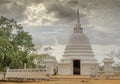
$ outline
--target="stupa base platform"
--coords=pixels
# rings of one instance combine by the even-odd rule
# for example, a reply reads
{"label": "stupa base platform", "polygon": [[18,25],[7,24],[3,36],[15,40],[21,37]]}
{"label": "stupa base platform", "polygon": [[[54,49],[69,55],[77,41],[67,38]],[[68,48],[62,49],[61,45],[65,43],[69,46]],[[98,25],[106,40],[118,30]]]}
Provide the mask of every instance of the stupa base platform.
{"label": "stupa base platform", "polygon": [[77,75],[55,75],[57,76],[52,76],[51,75],[50,80],[70,80],[79,79],[77,80],[84,79],[90,79],[90,76]]}

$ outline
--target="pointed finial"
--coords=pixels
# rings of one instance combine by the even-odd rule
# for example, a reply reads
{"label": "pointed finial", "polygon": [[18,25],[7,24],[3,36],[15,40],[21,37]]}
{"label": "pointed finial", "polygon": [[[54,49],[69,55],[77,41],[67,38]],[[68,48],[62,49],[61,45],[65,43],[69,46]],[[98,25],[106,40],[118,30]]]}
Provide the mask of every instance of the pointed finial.
{"label": "pointed finial", "polygon": [[80,24],[80,18],[79,13],[79,9],[77,7],[77,23]]}
{"label": "pointed finial", "polygon": [[77,7],[77,22],[76,26],[79,27],[81,26],[80,22],[80,18],[79,9]]}

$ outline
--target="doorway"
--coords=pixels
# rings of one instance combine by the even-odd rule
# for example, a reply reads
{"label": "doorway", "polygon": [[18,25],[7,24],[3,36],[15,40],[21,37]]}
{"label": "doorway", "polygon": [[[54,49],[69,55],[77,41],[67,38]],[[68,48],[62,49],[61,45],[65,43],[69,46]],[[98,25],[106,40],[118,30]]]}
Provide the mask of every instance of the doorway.
{"label": "doorway", "polygon": [[76,75],[80,75],[80,60],[73,60],[73,74]]}

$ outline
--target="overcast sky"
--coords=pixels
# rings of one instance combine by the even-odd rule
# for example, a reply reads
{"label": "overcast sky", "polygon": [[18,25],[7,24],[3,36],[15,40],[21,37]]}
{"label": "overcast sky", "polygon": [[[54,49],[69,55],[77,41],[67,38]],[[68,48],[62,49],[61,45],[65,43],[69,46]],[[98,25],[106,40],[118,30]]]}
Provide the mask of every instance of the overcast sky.
{"label": "overcast sky", "polygon": [[79,7],[80,12],[80,16],[81,24],[84,30],[84,33],[88,36],[92,46],[95,55],[99,62],[105,56],[110,53],[110,51],[119,49],[120,43],[120,0],[0,0],[0,16],[4,16],[10,18],[14,18],[17,22],[22,24],[24,28],[24,30],[32,34],[33,40],[33,41],[36,45],[40,45],[41,44],[45,46],[45,45],[49,45],[53,47],[54,49],[54,55],[56,55],[57,59],[61,59],[64,49],[64,48],[67,43],[67,41],[72,33],[76,23],[76,14],[75,9]]}

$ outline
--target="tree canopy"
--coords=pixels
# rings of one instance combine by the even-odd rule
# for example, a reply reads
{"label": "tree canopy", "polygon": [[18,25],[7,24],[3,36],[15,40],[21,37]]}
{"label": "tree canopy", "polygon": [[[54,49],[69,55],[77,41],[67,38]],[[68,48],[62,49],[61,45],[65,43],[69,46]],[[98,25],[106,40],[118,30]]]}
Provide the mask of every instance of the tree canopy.
{"label": "tree canopy", "polygon": [[6,67],[15,68],[23,68],[25,63],[29,65],[28,67],[33,67],[34,65],[33,60],[34,58],[27,55],[30,53],[30,52],[34,50],[34,44],[32,42],[32,36],[28,34],[30,33],[24,31],[22,26],[15,21],[13,20],[15,19],[9,19],[5,17],[1,16],[0,19],[0,69],[1,71],[5,70]]}
{"label": "tree canopy", "polygon": [[30,55],[30,56],[35,58],[35,63],[38,68],[42,68],[45,67],[45,59],[52,59],[56,60],[56,58],[55,57],[50,55],[46,53],[47,54],[41,54],[33,53],[31,54]]}

